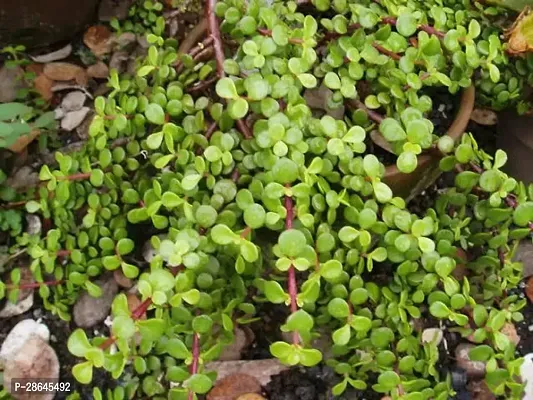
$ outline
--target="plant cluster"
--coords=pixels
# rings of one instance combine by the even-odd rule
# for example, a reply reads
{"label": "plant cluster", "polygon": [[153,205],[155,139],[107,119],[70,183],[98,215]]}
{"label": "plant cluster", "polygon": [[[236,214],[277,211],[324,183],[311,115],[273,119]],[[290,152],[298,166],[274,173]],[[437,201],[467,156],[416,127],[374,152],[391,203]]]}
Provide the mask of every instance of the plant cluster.
{"label": "plant cluster", "polygon": [[[94,398],[192,399],[211,390],[214,375],[203,370],[232,341],[235,325],[250,323],[263,303],[286,304],[289,315],[281,328],[292,340],[272,343],[271,353],[288,365],[312,366],[325,361],[342,377],[333,394],[341,395],[348,386],[406,400],[449,399],[455,394],[449,376],[440,370],[437,342],[422,343],[420,323],[456,332],[476,344],[469,357],[487,362],[486,383],[495,394],[520,400],[519,368],[522,360],[515,355],[515,344],[503,333],[506,326],[523,318],[520,312],[526,301],[508,293],[521,281],[521,264],[510,261],[517,241],[529,236],[533,225],[533,190],[500,171],[507,159],[504,151],[488,156],[467,133],[457,144],[448,136],[436,137],[427,114],[433,105],[426,88],[445,85],[453,94],[471,85],[476,72],[496,83],[501,79],[500,66],[507,62],[496,26],[491,23],[492,8],[460,2],[361,2],[314,0],[312,12],[302,13],[295,2],[274,2],[270,7],[257,0],[207,1],[209,36],[203,43],[178,56],[175,41],[162,37],[163,29],[148,35],[149,50],[134,76],[111,74],[109,96],[95,98],[95,112],[87,144],[78,154],[56,154],[57,168],[41,167],[41,184],[24,205],[27,211],[38,215],[52,227],[39,236],[19,235],[13,253],[26,249],[35,283],[47,309],[68,320],[70,307],[83,290],[97,297],[102,289],[94,282],[107,271],[119,270],[136,284],[143,302],[132,311],[124,294],[116,295],[111,309],[113,321],[110,336],[90,338],[78,328],[67,341],[70,352],[81,359],[72,372],[80,383],[91,384],[94,368],[102,368],[124,384],[107,394],[94,387]],[[372,130],[377,128],[398,154],[398,168],[407,173],[417,167],[417,155],[428,148],[441,153],[441,170],[457,172],[455,185],[439,194],[433,207],[418,216],[383,181],[385,165],[367,150]],[[332,91],[331,107],[350,103],[357,109],[340,119],[314,113],[304,101],[304,91],[324,85]],[[19,268],[14,268],[6,282],[0,282],[0,296],[15,298],[24,287]],[[327,360],[311,343],[320,334],[331,334],[332,354]],[[156,255],[147,263],[139,262],[142,243],[149,238]],[[204,47],[213,47],[214,60],[205,59]]]}

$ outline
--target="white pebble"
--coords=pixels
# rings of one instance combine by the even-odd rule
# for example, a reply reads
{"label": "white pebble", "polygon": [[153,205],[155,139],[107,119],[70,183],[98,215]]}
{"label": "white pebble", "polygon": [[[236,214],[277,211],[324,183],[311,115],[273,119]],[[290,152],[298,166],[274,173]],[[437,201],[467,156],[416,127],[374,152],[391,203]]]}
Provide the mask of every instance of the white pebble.
{"label": "white pebble", "polygon": [[48,343],[50,336],[50,332],[47,326],[31,319],[21,320],[17,325],[16,324],[5,339],[0,350],[0,363],[2,363],[9,359],[13,358],[14,355],[19,352],[26,342],[32,337],[39,337]]}
{"label": "white pebble", "polygon": [[523,400],[533,400],[533,353],[529,353],[524,357],[524,361],[521,367],[520,372],[522,380],[526,384],[524,390],[525,394],[524,395]]}

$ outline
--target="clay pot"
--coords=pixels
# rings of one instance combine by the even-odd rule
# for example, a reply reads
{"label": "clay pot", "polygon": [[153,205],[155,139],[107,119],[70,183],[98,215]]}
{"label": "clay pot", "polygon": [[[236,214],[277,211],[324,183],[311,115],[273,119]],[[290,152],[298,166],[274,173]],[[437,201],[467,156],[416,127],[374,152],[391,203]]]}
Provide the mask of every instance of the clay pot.
{"label": "clay pot", "polygon": [[[395,195],[410,199],[417,195],[433,183],[440,176],[441,172],[439,166],[440,157],[436,154],[423,154],[418,157],[418,166],[412,173],[408,174],[400,172],[395,164],[386,167],[385,174],[383,180],[392,190]],[[462,93],[458,112],[447,133],[451,137],[457,142],[465,131],[474,108],[475,96],[475,89],[473,85],[466,89]]]}
{"label": "clay pot", "polygon": [[498,135],[497,142],[497,147],[507,152],[508,160],[503,170],[511,176],[518,180],[522,181],[526,184],[533,182],[533,176],[531,172],[533,169],[533,132],[531,129],[533,122],[533,116],[520,116],[513,112],[505,112],[498,116],[498,121],[497,131]]}
{"label": "clay pot", "polygon": [[85,26],[91,23],[96,16],[99,0],[7,0],[2,0],[0,8],[0,48],[9,45],[24,45],[30,48],[45,46],[53,43],[72,38],[74,34],[83,30]]}

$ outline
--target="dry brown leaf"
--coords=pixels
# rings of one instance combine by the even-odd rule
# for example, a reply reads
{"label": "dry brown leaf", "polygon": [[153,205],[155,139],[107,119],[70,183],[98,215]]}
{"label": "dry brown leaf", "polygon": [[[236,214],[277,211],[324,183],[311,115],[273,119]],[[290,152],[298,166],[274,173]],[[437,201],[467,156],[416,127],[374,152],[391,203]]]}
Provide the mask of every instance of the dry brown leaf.
{"label": "dry brown leaf", "polygon": [[15,153],[19,153],[25,150],[28,145],[40,134],[40,130],[34,129],[28,134],[20,136],[15,143],[8,148],[11,151]]}
{"label": "dry brown leaf", "polygon": [[498,123],[498,119],[497,115],[493,110],[477,108],[473,110],[470,119],[480,125],[489,126],[494,125]]}

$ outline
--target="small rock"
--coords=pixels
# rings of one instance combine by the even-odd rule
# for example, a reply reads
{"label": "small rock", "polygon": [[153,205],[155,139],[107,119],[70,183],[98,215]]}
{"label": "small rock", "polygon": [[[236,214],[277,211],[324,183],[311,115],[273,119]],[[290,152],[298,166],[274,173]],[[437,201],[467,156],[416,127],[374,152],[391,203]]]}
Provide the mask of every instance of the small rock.
{"label": "small rock", "polygon": [[111,52],[114,42],[115,37],[109,29],[109,28],[103,25],[96,25],[91,27],[86,31],[84,35],[83,40],[85,44],[91,51],[96,57],[101,57]]}
{"label": "small rock", "polygon": [[233,342],[225,347],[222,352],[219,358],[220,361],[229,361],[240,360],[242,352],[247,345],[248,338],[246,334],[243,330],[238,327],[236,327],[234,331],[234,338]]}
{"label": "small rock", "polygon": [[100,61],[95,64],[92,65],[87,68],[87,75],[92,78],[99,79],[106,79],[109,75],[109,68],[104,62]]}
{"label": "small rock", "polygon": [[34,88],[40,95],[44,100],[48,101],[53,98],[53,94],[52,89],[54,81],[49,78],[43,73],[41,73],[35,78],[33,82]]}
{"label": "small rock", "polygon": [[468,390],[471,396],[471,400],[496,400],[496,397],[489,388],[484,380],[476,380],[478,381],[473,381],[468,384]]}
{"label": "small rock", "polygon": [[30,295],[14,304],[9,301],[7,301],[4,307],[0,312],[0,318],[8,318],[22,314],[32,308],[34,301],[34,296],[33,291]]}
{"label": "small rock", "polygon": [[78,136],[81,140],[87,140],[89,137],[89,129],[92,122],[94,118],[95,112],[91,109],[83,121],[76,129]]}
{"label": "small rock", "polygon": [[257,379],[247,374],[239,373],[241,374],[234,374],[227,377],[216,383],[212,390],[207,394],[207,400],[233,400],[244,394],[257,393],[261,393],[261,385]]}
{"label": "small rock", "polygon": [[455,353],[456,361],[458,366],[466,371],[467,375],[471,378],[480,378],[485,375],[486,363],[479,361],[474,361],[470,360],[469,355],[469,351],[473,349],[475,346],[471,344],[466,344],[464,343],[457,346]]}
{"label": "small rock", "polygon": [[86,86],[87,84],[87,76],[85,70],[81,67],[77,65],[69,63],[63,62],[55,62],[46,64],[43,71],[46,76],[50,79],[56,81],[68,81],[75,80],[79,85]]}
{"label": "small rock", "polygon": [[0,103],[11,102],[15,100],[17,96],[17,91],[24,89],[26,85],[22,78],[23,78],[24,71],[18,66],[10,68],[3,66],[5,67],[0,68]]}
{"label": "small rock", "polygon": [[516,347],[520,341],[520,336],[519,336],[515,327],[513,323],[507,322],[505,324],[500,331],[509,338],[510,342],[511,341]]}
{"label": "small rock", "polygon": [[66,114],[65,110],[60,107],[56,107],[54,110],[54,116],[55,120],[59,120],[63,118]]}
{"label": "small rock", "polygon": [[12,359],[16,353],[18,353],[25,343],[32,337],[38,337],[47,342],[50,337],[50,333],[48,327],[31,319],[25,319],[16,324],[11,330],[5,339],[0,350],[0,364],[4,364],[8,360]]}
{"label": "small rock", "polygon": [[519,244],[514,257],[513,261],[517,262],[521,262],[523,265],[523,277],[526,278],[533,276],[533,242],[526,240],[522,240]]}
{"label": "small rock", "polygon": [[437,328],[427,328],[422,332],[422,336],[421,338],[423,343],[434,343],[438,346],[442,342],[443,338],[443,333],[441,329]]}
{"label": "small rock", "polygon": [[528,400],[533,399],[533,353],[530,353],[524,356],[524,361],[520,368],[520,373],[522,382],[525,383],[525,388],[524,390],[525,394],[523,398],[524,400]]}
{"label": "small rock", "polygon": [[116,40],[116,44],[117,50],[121,50],[130,51],[134,48],[137,42],[137,38],[135,34],[131,32],[123,32]]}
{"label": "small rock", "polygon": [[150,240],[147,240],[143,246],[142,253],[143,257],[146,262],[150,263],[157,253],[152,244]]}
{"label": "small rock", "polygon": [[247,393],[249,394],[245,394],[238,397],[237,400],[266,400],[264,397],[258,394],[254,393]]}
{"label": "small rock", "polygon": [[40,219],[37,215],[31,214],[27,214],[25,217],[27,223],[26,232],[29,235],[40,235],[42,228],[42,224]]}
{"label": "small rock", "polygon": [[115,280],[119,286],[129,289],[133,286],[133,281],[125,276],[122,271],[121,269],[116,269],[113,274]]}
{"label": "small rock", "polygon": [[63,99],[61,103],[61,108],[66,112],[77,111],[82,108],[84,104],[86,99],[86,95],[81,91],[74,91],[67,94]]}
{"label": "small rock", "polygon": [[142,34],[138,34],[140,35],[137,35],[137,42],[142,48],[147,49],[150,47],[150,44],[147,39],[146,35]]}
{"label": "small rock", "polygon": [[64,47],[56,51],[41,55],[33,57],[31,57],[34,62],[41,63],[47,63],[64,59],[68,57],[72,52],[72,46],[73,45],[69,44]]}
{"label": "small rock", "polygon": [[119,20],[123,20],[127,18],[130,5],[131,5],[131,0],[118,0],[120,1],[112,0],[102,0],[99,6],[98,13],[98,19],[101,21],[108,22],[115,18]]}
{"label": "small rock", "polygon": [[498,120],[497,114],[493,111],[489,109],[475,108],[472,112],[470,118],[472,120],[480,125],[491,126],[497,124]]}
{"label": "small rock", "polygon": [[39,173],[35,171],[29,166],[23,166],[14,173],[6,182],[6,186],[10,187],[17,190],[32,187],[40,182]]}
{"label": "small rock", "polygon": [[90,110],[88,107],[84,107],[78,111],[74,111],[67,113],[61,122],[61,128],[67,131],[71,131],[80,125],[83,121],[87,115]]}
{"label": "small rock", "polygon": [[129,54],[127,52],[123,51],[118,51],[114,53],[113,54],[109,63],[109,68],[112,69],[116,69],[119,74],[125,71],[126,63],[127,62],[129,58]]}
{"label": "small rock", "polygon": [[102,295],[97,298],[91,296],[86,292],[83,293],[77,301],[73,309],[73,318],[77,326],[84,328],[89,328],[102,321],[107,317],[113,300],[118,291],[118,286],[114,279],[111,277],[106,280],[97,282],[96,283],[102,290]]}
{"label": "small rock", "polygon": [[[8,360],[5,365],[3,377],[3,386],[10,392],[12,379],[37,379],[58,380],[60,365],[56,354],[52,347],[49,346],[46,341],[38,337],[31,337],[20,349],[20,351],[15,354],[13,359]],[[55,391],[53,392],[42,392],[38,394],[33,393],[17,394],[17,400],[53,400],[55,396]]]}
{"label": "small rock", "polygon": [[265,386],[270,382],[271,377],[289,369],[290,368],[282,364],[276,359],[265,359],[261,360],[251,360],[229,361],[217,361],[208,363],[205,367],[207,371],[217,371],[217,382],[221,381],[229,376],[236,374],[247,374],[258,380],[261,386]]}

